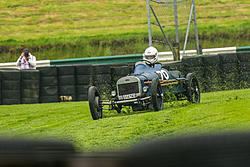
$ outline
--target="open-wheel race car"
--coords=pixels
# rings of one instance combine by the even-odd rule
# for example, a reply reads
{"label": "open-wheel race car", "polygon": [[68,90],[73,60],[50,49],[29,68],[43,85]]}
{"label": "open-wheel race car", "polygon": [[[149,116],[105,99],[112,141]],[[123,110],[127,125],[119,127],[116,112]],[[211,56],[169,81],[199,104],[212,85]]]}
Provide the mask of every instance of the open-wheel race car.
{"label": "open-wheel race car", "polygon": [[98,90],[95,86],[91,86],[88,91],[88,98],[90,111],[93,119],[96,120],[102,118],[103,110],[116,110],[119,114],[123,107],[129,106],[133,111],[153,109],[154,111],[158,111],[163,110],[164,105],[163,104],[164,101],[168,101],[169,93],[175,96],[177,100],[187,100],[193,103],[200,103],[200,90],[198,81],[196,77],[193,73],[188,73],[184,78],[180,72],[181,71],[169,71],[163,68],[162,69],[162,64],[156,63],[153,64],[152,61],[148,61],[147,59],[143,59],[143,60],[135,64],[134,72],[133,73],[119,79],[116,83],[116,89],[111,92],[111,99],[107,100],[103,100]]}

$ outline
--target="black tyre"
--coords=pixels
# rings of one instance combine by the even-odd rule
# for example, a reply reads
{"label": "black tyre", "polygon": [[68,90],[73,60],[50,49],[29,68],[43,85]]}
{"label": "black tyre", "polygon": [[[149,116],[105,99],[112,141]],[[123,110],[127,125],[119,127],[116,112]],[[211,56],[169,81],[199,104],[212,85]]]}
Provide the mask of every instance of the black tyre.
{"label": "black tyre", "polygon": [[75,75],[63,75],[58,77],[59,81],[59,85],[61,86],[70,85],[75,85]]}
{"label": "black tyre", "polygon": [[192,73],[188,73],[186,77],[187,83],[187,97],[189,102],[195,103],[199,103],[200,101],[200,89],[199,85],[198,80],[194,74]]}
{"label": "black tyre", "polygon": [[75,68],[76,72],[75,70],[76,74],[77,75],[90,75],[92,71],[92,65],[90,64],[85,64],[83,65],[76,65]]}
{"label": "black tyre", "polygon": [[21,81],[22,89],[39,89],[40,87],[40,81],[38,80],[25,80],[27,79]]}
{"label": "black tyre", "polygon": [[0,106],[2,103],[2,90],[1,79],[1,75],[0,77]]}
{"label": "black tyre", "polygon": [[101,102],[101,97],[99,93],[99,92],[95,86],[91,86],[88,91],[88,98],[90,111],[92,116],[93,120],[96,120],[102,118],[102,107],[100,103],[101,103],[100,100]]}
{"label": "black tyre", "polygon": [[21,104],[21,102],[20,98],[16,99],[2,98],[2,104],[5,105],[19,104]]}
{"label": "black tyre", "polygon": [[58,87],[56,86],[43,86],[45,87],[40,87],[40,95],[43,96],[53,96],[58,94]]}
{"label": "black tyre", "polygon": [[64,85],[66,86],[61,86],[57,87],[59,88],[59,93],[60,95],[69,94],[75,94],[75,85]]}
{"label": "black tyre", "polygon": [[111,74],[111,66],[109,65],[104,65],[96,64],[98,65],[94,65],[93,64],[92,69],[93,74],[97,74],[95,75],[100,74]]}
{"label": "black tyre", "polygon": [[58,75],[60,76],[67,75],[75,75],[75,67],[73,66],[59,66],[57,67],[58,71]]}
{"label": "black tyre", "polygon": [[22,70],[21,73],[21,77],[23,81],[25,79],[30,80],[39,80],[40,78],[40,74],[39,70]]}
{"label": "black tyre", "polygon": [[0,70],[1,76],[3,81],[4,80],[9,80],[20,81],[21,79],[21,74],[19,70]]}
{"label": "black tyre", "polygon": [[58,84],[58,80],[57,76],[43,76],[45,77],[41,77],[40,84],[42,86],[57,86]]}
{"label": "black tyre", "polygon": [[58,95],[53,95],[55,96],[40,96],[40,103],[50,103],[59,102],[59,98]]}
{"label": "black tyre", "polygon": [[22,89],[21,92],[21,97],[24,98],[39,98],[39,89]]}
{"label": "black tyre", "polygon": [[201,56],[203,61],[203,64],[206,66],[204,67],[211,66],[219,66],[220,64],[220,60],[219,55],[203,55],[205,56]]}
{"label": "black tyre", "polygon": [[2,82],[2,86],[3,90],[20,90],[20,79],[19,81],[17,80],[18,81],[10,80],[3,80]]}
{"label": "black tyre", "polygon": [[91,83],[92,81],[92,75],[76,75],[76,84],[79,85],[87,85]]}
{"label": "black tyre", "polygon": [[21,98],[21,104],[32,104],[39,103],[39,98]]}
{"label": "black tyre", "polygon": [[88,101],[88,97],[87,94],[77,94],[77,101]]}
{"label": "black tyre", "polygon": [[57,68],[55,67],[39,67],[37,68],[40,72],[40,76],[44,76],[42,77],[47,76],[57,76]]}
{"label": "black tyre", "polygon": [[152,81],[151,89],[151,93],[152,103],[154,110],[157,111],[163,110],[163,99],[162,90],[159,79],[158,78],[154,78]]}

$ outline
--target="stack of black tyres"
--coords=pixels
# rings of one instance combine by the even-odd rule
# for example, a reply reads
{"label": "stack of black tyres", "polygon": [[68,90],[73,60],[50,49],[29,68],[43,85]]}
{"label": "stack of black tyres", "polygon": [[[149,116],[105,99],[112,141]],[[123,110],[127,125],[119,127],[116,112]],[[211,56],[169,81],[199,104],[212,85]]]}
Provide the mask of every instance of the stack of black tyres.
{"label": "stack of black tyres", "polygon": [[201,92],[205,92],[205,88],[204,81],[205,83],[204,76],[204,67],[202,59],[202,56],[192,56],[188,57],[184,56],[182,59],[182,65],[184,77],[189,73],[194,73],[198,80],[200,85],[200,88]]}
{"label": "stack of black tyres", "polygon": [[40,71],[40,101],[41,103],[45,103],[58,102],[59,101],[58,94],[58,81],[57,68],[55,67],[41,67],[37,69]]}
{"label": "stack of black tyres", "polygon": [[[58,71],[58,79],[59,97],[60,101],[66,101],[64,100],[71,101],[76,101],[76,97],[75,80],[76,80],[75,75],[75,66],[59,66],[57,67]],[[66,99],[63,97],[67,97]]]}
{"label": "stack of black tyres", "polygon": [[175,62],[168,62],[163,64],[163,68],[167,69],[169,71],[173,71],[177,70],[181,72],[181,74],[183,70],[182,67],[182,62],[178,61],[173,61]]}
{"label": "stack of black tyres", "polygon": [[108,98],[110,97],[110,93],[112,88],[111,71],[111,66],[109,65],[105,65],[101,64],[99,65],[92,65],[92,84],[97,87],[97,88],[102,96],[103,97]]}
{"label": "stack of black tyres", "polygon": [[205,55],[203,56],[202,56],[204,67],[204,79],[205,91],[208,92],[218,91],[222,89],[222,85],[221,72],[222,74],[220,60],[218,55]]}
{"label": "stack of black tyres", "polygon": [[2,92],[2,104],[5,105],[16,104],[20,104],[21,102],[21,86],[20,88],[21,82],[21,74],[19,70],[0,70],[0,73],[2,80],[1,84],[2,82],[1,88]]}
{"label": "stack of black tyres", "polygon": [[77,101],[87,101],[88,99],[88,89],[92,84],[92,74],[91,76],[92,69],[92,65],[77,65],[76,67],[75,65],[76,79],[76,91]]}
{"label": "stack of black tyres", "polygon": [[222,84],[222,88],[223,90],[227,90],[238,89],[240,85],[239,65],[239,61],[236,53],[226,53],[224,54],[219,54],[220,61],[221,65],[222,73],[221,72]]}
{"label": "stack of black tyres", "polygon": [[0,106],[2,103],[2,77],[0,72]]}
{"label": "stack of black tyres", "polygon": [[40,81],[40,74],[39,70],[22,70],[21,73],[21,103],[24,104],[28,104],[39,103],[39,99]]}
{"label": "stack of black tyres", "polygon": [[239,52],[238,51],[237,56],[239,60],[239,68],[240,76],[239,74],[240,80],[240,88],[249,88],[250,84],[250,52],[244,51],[246,52]]}
{"label": "stack of black tyres", "polygon": [[127,65],[123,64],[121,65],[115,65],[111,66],[111,78],[112,78],[111,82],[111,86],[112,90],[115,90],[116,86],[116,82],[122,77],[126,76],[132,73],[133,71],[134,70],[130,67],[133,65]]}

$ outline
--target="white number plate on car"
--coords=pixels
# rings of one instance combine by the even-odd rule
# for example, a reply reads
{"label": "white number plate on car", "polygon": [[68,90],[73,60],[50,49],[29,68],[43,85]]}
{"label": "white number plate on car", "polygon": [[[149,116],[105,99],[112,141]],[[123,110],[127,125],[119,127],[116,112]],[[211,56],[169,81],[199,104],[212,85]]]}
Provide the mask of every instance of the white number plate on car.
{"label": "white number plate on car", "polygon": [[133,94],[123,95],[123,99],[129,99],[137,97],[136,96],[136,94],[134,92]]}

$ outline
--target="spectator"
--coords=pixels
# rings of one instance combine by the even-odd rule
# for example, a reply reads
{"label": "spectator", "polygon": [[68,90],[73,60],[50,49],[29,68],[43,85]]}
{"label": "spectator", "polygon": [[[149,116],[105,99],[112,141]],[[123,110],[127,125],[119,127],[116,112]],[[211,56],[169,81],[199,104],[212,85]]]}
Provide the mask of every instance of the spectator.
{"label": "spectator", "polygon": [[27,48],[25,48],[21,54],[22,55],[18,58],[17,62],[17,66],[18,66],[20,70],[29,69],[36,69],[36,57],[32,55],[31,54]]}

